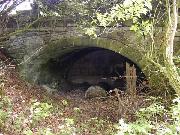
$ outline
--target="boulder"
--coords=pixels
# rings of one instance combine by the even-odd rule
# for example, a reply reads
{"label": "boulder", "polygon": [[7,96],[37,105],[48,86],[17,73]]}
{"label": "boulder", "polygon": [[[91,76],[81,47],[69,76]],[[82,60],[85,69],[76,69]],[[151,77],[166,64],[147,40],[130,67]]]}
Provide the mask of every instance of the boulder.
{"label": "boulder", "polygon": [[56,93],[58,90],[56,89],[51,88],[47,85],[42,85],[42,86],[46,91],[47,93],[52,94]]}
{"label": "boulder", "polygon": [[99,86],[92,86],[88,88],[85,93],[85,98],[89,99],[97,97],[107,97],[107,93],[105,89],[104,89]]}

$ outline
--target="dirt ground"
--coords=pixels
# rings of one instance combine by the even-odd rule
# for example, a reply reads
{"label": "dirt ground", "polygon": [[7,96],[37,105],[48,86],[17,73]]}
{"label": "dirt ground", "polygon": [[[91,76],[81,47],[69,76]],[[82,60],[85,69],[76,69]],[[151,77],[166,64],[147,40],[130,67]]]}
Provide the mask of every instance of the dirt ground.
{"label": "dirt ground", "polygon": [[[118,102],[117,97],[97,98],[89,99],[85,99],[84,94],[86,93],[83,91],[78,89],[72,90],[69,92],[60,91],[52,94],[47,93],[45,89],[40,86],[31,84],[23,80],[19,75],[17,70],[15,66],[7,64],[1,69],[1,77],[5,80],[4,85],[4,91],[5,89],[4,95],[9,97],[11,99],[13,108],[13,115],[17,115],[21,114],[30,103],[32,99],[36,99],[38,101],[44,102],[48,102],[48,101],[54,105],[56,109],[55,113],[49,118],[39,124],[39,126],[47,126],[51,128],[55,132],[57,132],[57,125],[61,125],[63,121],[63,118],[74,118],[75,116],[76,122],[76,128],[81,128],[82,124],[93,118],[102,119],[107,122],[108,120],[108,124],[100,129],[102,132],[97,134],[101,134],[105,130],[106,126],[111,126],[119,121],[120,118],[124,118],[128,121],[133,121],[135,118],[134,114],[139,108],[147,106],[148,102],[147,97],[143,96],[137,96],[133,97],[128,95],[121,96],[121,102]],[[87,135],[92,134],[90,129],[84,129],[83,134]],[[76,115],[74,111],[76,107],[81,112]],[[11,130],[11,134],[16,134]],[[64,102],[65,101],[68,103],[64,104]],[[25,126],[21,128],[27,128]]]}
{"label": "dirt ground", "polygon": [[[52,100],[57,103],[62,100],[66,100],[70,103],[69,104],[67,111],[71,111],[74,107],[77,107],[84,111],[87,116],[84,117],[101,117],[107,119],[109,119],[114,122],[117,122],[119,118],[118,113],[118,109],[119,103],[116,97],[110,96],[106,98],[101,98],[85,99],[85,92],[80,89],[70,90],[72,91],[67,92],[61,91],[51,94],[47,93],[45,89],[44,90],[41,86],[35,85],[33,85],[23,80],[19,76],[18,71],[17,73],[16,69],[11,68],[13,69],[8,69],[5,74],[6,81],[5,86],[6,91],[6,95],[11,96],[13,101],[18,104],[22,104],[22,101],[28,102],[31,98],[36,98],[40,100],[43,100],[45,96],[46,97],[51,99]],[[146,105],[146,99],[144,96],[140,96],[132,97],[128,95],[123,95],[125,96],[121,96],[122,101],[120,109],[120,116],[129,115],[133,115],[137,109]],[[126,111],[126,114],[122,114],[125,113]]]}

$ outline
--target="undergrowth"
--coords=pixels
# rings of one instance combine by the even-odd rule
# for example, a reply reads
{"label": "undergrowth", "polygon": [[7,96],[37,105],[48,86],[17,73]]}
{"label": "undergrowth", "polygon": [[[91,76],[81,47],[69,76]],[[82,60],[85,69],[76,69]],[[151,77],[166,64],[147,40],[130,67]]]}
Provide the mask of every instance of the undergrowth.
{"label": "undergrowth", "polygon": [[[171,106],[164,106],[164,103],[159,100],[153,98],[153,103],[151,99],[147,99],[151,103],[148,107],[143,107],[139,109],[136,104],[130,104],[130,99],[135,102],[135,101],[130,98],[125,98],[124,96],[126,102],[122,103],[124,109],[130,105],[135,111],[134,117],[133,121],[129,121],[125,116],[123,120],[120,116],[119,123],[112,122],[108,120],[97,117],[93,117],[82,120],[82,115],[85,115],[82,109],[74,107],[71,115],[65,114],[67,108],[72,107],[70,102],[64,99],[57,101],[61,103],[56,104],[48,98],[46,97],[41,101],[35,98],[31,98],[31,99],[20,112],[17,113],[14,107],[15,104],[10,95],[6,95],[6,91],[4,87],[6,81],[4,77],[4,68],[2,64],[0,72],[0,134],[26,135],[89,135],[150,135],[176,135],[180,134],[180,97],[173,100]],[[127,116],[129,109],[128,109],[123,111]],[[53,119],[58,119],[59,123],[54,123]],[[51,127],[55,126],[56,131]],[[26,102],[25,100],[21,102]]]}
{"label": "undergrowth", "polygon": [[[73,117],[61,117],[61,124],[57,125],[57,130],[55,133],[49,126],[42,126],[41,124],[48,119],[51,119],[52,116],[57,114],[57,109],[51,104],[44,102],[40,102],[36,100],[32,100],[27,108],[24,108],[23,112],[15,115],[13,113],[11,100],[6,96],[2,96],[0,103],[0,125],[1,133],[5,132],[8,133],[30,135],[67,135],[86,134],[90,134],[121,135],[154,135],[152,134],[161,135],[178,135],[180,132],[180,98],[176,98],[173,102],[172,106],[168,109],[165,109],[161,102],[156,102],[145,108],[141,108],[140,110],[136,112],[135,117],[136,115],[136,120],[132,122],[126,122],[127,120],[120,119],[118,123],[114,123],[113,125],[107,121],[102,119],[96,118],[87,119],[85,122],[80,123],[77,122],[80,120],[79,114],[83,112],[78,108],[74,108]],[[61,104],[66,104],[67,107],[68,105],[63,100]],[[59,115],[63,115],[60,112]]]}
{"label": "undergrowth", "polygon": [[136,121],[128,123],[129,122],[126,122],[122,119],[119,120],[119,130],[118,135],[155,135],[179,135],[180,133],[180,98],[177,98],[173,100],[173,104],[172,105],[169,109],[165,109],[165,107],[160,103],[162,102],[157,102],[150,105],[149,107],[143,108],[136,112],[136,117],[137,117]]}
{"label": "undergrowth", "polygon": [[[6,96],[5,96],[1,99],[0,104],[0,125],[1,133],[17,134],[17,135],[21,134],[26,135],[35,135],[33,134],[40,135],[67,135],[84,134],[82,133],[89,134],[101,134],[103,131],[103,134],[113,134],[115,131],[115,125],[114,127],[108,126],[106,125],[112,124],[108,122],[110,121],[101,120],[103,119],[93,118],[87,120],[83,123],[79,123],[77,127],[77,123],[80,118],[78,115],[82,111],[78,108],[74,108],[74,116],[73,118],[67,117],[62,117],[61,120],[61,124],[57,125],[56,124],[57,131],[55,132],[50,128],[47,126],[42,126],[41,124],[52,117],[53,115],[57,115],[57,111],[53,105],[44,102],[40,102],[36,100],[32,100],[27,108],[25,108],[22,112],[18,114],[14,114],[13,110],[12,109],[12,105],[10,99]],[[63,115],[60,112],[59,115]],[[104,129],[104,131],[101,130]]]}

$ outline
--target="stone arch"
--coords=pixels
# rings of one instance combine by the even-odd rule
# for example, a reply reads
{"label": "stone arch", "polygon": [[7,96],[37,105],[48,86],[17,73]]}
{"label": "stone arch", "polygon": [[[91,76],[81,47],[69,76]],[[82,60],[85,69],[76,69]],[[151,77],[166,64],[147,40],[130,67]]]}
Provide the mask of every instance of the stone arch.
{"label": "stone arch", "polygon": [[99,38],[95,39],[85,38],[84,37],[78,38],[74,37],[76,38],[63,38],[59,40],[55,41],[51,43],[46,47],[44,49],[41,53],[40,51],[41,55],[43,52],[47,52],[50,54],[46,56],[51,57],[55,57],[59,55],[62,55],[69,52],[83,48],[92,47],[97,47],[107,49],[113,51],[122,55],[133,61],[135,63],[141,67],[140,60],[141,62],[142,56],[142,55],[135,46],[128,46],[128,44],[125,44],[119,41],[115,41],[115,40]]}
{"label": "stone arch", "polygon": [[42,69],[46,68],[46,66],[47,62],[54,59],[58,57],[63,57],[68,55],[72,53],[72,52],[76,52],[82,49],[93,47],[99,48],[103,48],[109,50],[110,50],[123,56],[127,58],[137,65],[139,68],[143,69],[143,65],[141,63],[142,58],[142,54],[136,48],[136,46],[130,46],[127,44],[122,43],[124,42],[104,38],[100,38],[92,39],[85,37],[72,37],[68,38],[66,37],[53,41],[52,41],[47,45],[43,45],[42,49],[35,55],[31,57],[29,61],[23,63],[20,67],[21,74],[28,80],[31,82],[38,83],[42,72]]}

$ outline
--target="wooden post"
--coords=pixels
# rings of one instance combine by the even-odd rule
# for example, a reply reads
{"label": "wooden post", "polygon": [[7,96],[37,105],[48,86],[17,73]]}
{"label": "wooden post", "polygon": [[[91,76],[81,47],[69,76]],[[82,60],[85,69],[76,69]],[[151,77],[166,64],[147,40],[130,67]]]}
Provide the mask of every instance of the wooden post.
{"label": "wooden post", "polygon": [[130,66],[129,63],[126,62],[126,89],[127,93],[130,93],[130,69],[129,71]]}
{"label": "wooden post", "polygon": [[137,78],[136,73],[136,69],[134,65],[132,67],[129,65],[130,64],[126,62],[126,89],[127,93],[131,94],[132,95],[136,95],[136,84]]}
{"label": "wooden post", "polygon": [[136,69],[134,65],[132,67],[132,94],[135,95],[136,95],[136,84],[137,80]]}

